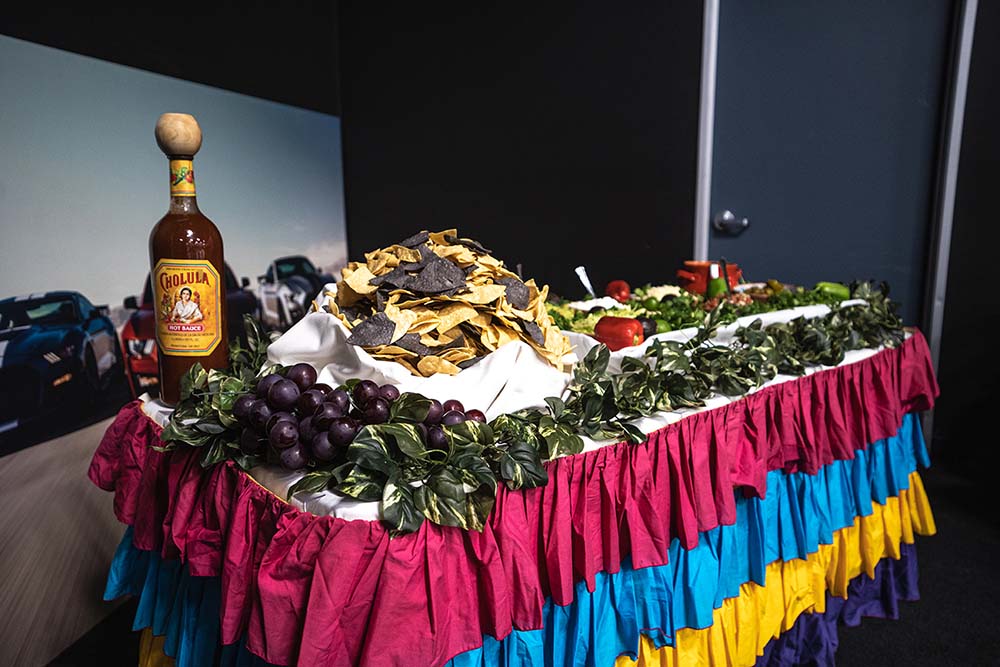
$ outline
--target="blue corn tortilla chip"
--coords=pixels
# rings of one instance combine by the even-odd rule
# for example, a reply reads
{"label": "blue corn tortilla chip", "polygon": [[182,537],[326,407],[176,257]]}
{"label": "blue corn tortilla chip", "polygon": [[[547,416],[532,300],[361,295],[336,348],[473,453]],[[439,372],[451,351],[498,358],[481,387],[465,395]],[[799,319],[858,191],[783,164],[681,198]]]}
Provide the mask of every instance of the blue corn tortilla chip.
{"label": "blue corn tortilla chip", "polygon": [[400,267],[396,267],[388,273],[375,277],[368,282],[373,285],[380,286],[384,284],[388,284],[394,287],[405,288],[406,283],[412,278]]}
{"label": "blue corn tortilla chip", "polygon": [[409,280],[405,288],[415,293],[430,294],[439,294],[466,287],[466,279],[465,272],[455,264],[434,254],[421,271]]}
{"label": "blue corn tortilla chip", "polygon": [[350,344],[367,347],[389,344],[395,331],[395,323],[383,313],[378,313],[373,316],[363,320],[356,325],[347,341]]}
{"label": "blue corn tortilla chip", "polygon": [[483,254],[491,254],[491,251],[483,246],[477,241],[467,238],[459,238],[452,235],[445,235],[444,240],[453,245],[458,244]]}
{"label": "blue corn tortilla chip", "polygon": [[521,325],[525,331],[530,336],[533,341],[539,345],[544,345],[545,341],[545,336],[540,327],[534,321],[520,321]]}
{"label": "blue corn tortilla chip", "polygon": [[524,283],[515,278],[504,277],[497,280],[496,282],[505,286],[506,298],[511,305],[519,310],[526,310],[529,305],[529,289]]}
{"label": "blue corn tortilla chip", "polygon": [[415,272],[424,268],[431,259],[432,256],[437,256],[427,246],[420,246],[417,249],[421,257],[421,261],[400,264],[399,268],[408,272]]}
{"label": "blue corn tortilla chip", "polygon": [[405,350],[415,353],[421,357],[433,354],[433,350],[420,342],[420,336],[414,333],[404,335],[393,344]]}
{"label": "blue corn tortilla chip", "polygon": [[398,243],[398,245],[409,248],[413,248],[426,243],[429,239],[429,233],[426,231],[422,231],[417,233]]}
{"label": "blue corn tortilla chip", "polygon": [[459,362],[457,366],[462,369],[465,369],[474,365],[480,361],[484,357],[479,356],[470,359]]}

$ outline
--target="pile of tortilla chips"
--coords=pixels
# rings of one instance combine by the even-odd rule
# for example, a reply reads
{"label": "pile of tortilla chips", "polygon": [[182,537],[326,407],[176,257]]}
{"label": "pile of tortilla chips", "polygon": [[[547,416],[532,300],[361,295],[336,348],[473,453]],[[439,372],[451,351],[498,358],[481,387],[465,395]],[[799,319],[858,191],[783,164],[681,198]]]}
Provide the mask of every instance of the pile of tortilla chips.
{"label": "pile of tortilla chips", "polygon": [[572,349],[568,339],[553,325],[545,306],[548,287],[537,288],[533,280],[523,282],[475,240],[459,238],[455,229],[434,233],[424,231],[390,247],[365,254],[365,263],[351,262],[343,271],[335,296],[327,292],[326,310],[339,318],[352,332],[348,342],[363,347],[372,357],[399,362],[413,374],[426,377],[438,373],[455,374],[511,341],[525,341],[552,365],[559,367],[562,357]]}

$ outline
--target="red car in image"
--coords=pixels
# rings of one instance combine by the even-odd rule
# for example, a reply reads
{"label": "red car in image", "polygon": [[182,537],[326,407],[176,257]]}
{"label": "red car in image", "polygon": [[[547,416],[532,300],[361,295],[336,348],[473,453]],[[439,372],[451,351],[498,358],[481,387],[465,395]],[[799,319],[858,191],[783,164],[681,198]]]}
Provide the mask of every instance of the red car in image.
{"label": "red car in image", "polygon": [[[158,354],[155,336],[155,315],[150,278],[147,274],[140,302],[134,295],[124,299],[124,307],[134,311],[127,320],[120,334],[121,343],[129,386],[134,398],[146,392],[154,396],[158,395]],[[243,322],[244,314],[259,319],[259,305],[256,296],[245,288],[251,283],[245,276],[239,283],[230,267],[225,265],[225,279],[228,332],[230,339],[237,338],[246,342],[246,334]]]}

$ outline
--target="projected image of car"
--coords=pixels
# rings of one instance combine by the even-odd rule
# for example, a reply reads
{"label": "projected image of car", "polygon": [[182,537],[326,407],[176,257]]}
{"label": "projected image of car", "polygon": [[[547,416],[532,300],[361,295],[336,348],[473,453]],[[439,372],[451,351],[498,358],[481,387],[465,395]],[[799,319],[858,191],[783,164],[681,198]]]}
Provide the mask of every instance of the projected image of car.
{"label": "projected image of car", "polygon": [[8,431],[20,424],[60,406],[94,399],[107,390],[122,372],[122,358],[117,335],[106,306],[95,306],[82,294],[72,291],[56,291],[0,300],[0,432]]}
{"label": "projected image of car", "polygon": [[279,258],[272,261],[265,274],[258,277],[262,324],[269,328],[285,331],[307,313],[311,303],[326,283],[336,282],[332,275],[320,272],[307,257],[299,255]]}
{"label": "projected image of car", "polygon": [[[134,295],[124,300],[124,308],[133,310],[121,332],[121,340],[126,366],[126,374],[132,395],[136,397],[147,392],[154,396],[158,395],[158,353],[155,338],[155,317],[150,280],[147,273],[140,302]],[[243,324],[243,316],[247,314],[255,318],[259,317],[258,301],[254,294],[245,288],[251,283],[245,276],[239,283],[227,263],[224,273],[226,296],[228,333],[230,339],[237,338],[245,343],[246,334]]]}

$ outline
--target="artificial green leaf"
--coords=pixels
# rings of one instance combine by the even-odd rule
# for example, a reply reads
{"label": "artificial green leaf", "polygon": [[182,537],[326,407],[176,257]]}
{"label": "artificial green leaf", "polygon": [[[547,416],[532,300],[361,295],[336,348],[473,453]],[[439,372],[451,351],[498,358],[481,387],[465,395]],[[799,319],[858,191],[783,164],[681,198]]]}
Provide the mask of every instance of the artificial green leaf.
{"label": "artificial green leaf", "polygon": [[224,433],[227,429],[223,426],[221,424],[210,421],[202,421],[195,424],[195,428],[201,432],[213,435]]}
{"label": "artificial green leaf", "polygon": [[564,402],[560,399],[556,397],[549,397],[544,399],[549,408],[553,418],[558,420],[565,410],[566,407]]}
{"label": "artificial green leaf", "polygon": [[467,518],[464,499],[456,500],[440,495],[427,485],[423,485],[413,490],[413,498],[416,508],[430,521],[442,525],[470,529],[470,523]]}
{"label": "artificial green leaf", "polygon": [[376,501],[382,498],[385,478],[378,473],[355,465],[351,471],[345,475],[343,479],[334,486],[333,490],[341,494],[363,501]]}
{"label": "artificial green leaf", "polygon": [[390,407],[390,422],[398,422],[419,423],[424,421],[427,417],[430,407],[432,403],[431,399],[416,393],[404,392],[394,401]]}
{"label": "artificial green leaf", "polygon": [[582,451],[584,443],[581,438],[564,425],[560,424],[554,424],[550,426],[540,427],[540,432],[546,443],[548,450],[548,459],[554,459],[565,455],[576,454]]}
{"label": "artificial green leaf", "polygon": [[288,488],[287,499],[289,500],[297,493],[316,493],[325,490],[330,482],[333,478],[333,472],[330,470],[315,470],[307,473],[299,480]]}
{"label": "artificial green leaf", "polygon": [[207,468],[212,466],[226,459],[228,454],[223,440],[215,439],[212,443],[205,451],[201,461],[202,467]]}
{"label": "artificial green leaf", "polygon": [[200,388],[199,383],[207,383],[207,376],[200,362],[195,362],[188,371],[183,374],[180,380],[180,398],[182,402],[191,398],[194,391]]}
{"label": "artificial green leaf", "polygon": [[510,489],[534,488],[547,484],[548,478],[547,472],[540,459],[537,450],[526,443],[520,442],[512,442],[500,457],[499,466],[500,477],[505,481]]}
{"label": "artificial green leaf", "polygon": [[452,448],[458,445],[474,443],[483,446],[489,445],[494,442],[494,438],[492,430],[489,425],[474,421],[469,420],[458,424],[449,426],[443,426],[442,428],[448,437]]}
{"label": "artificial green leaf", "polygon": [[407,483],[401,483],[395,479],[391,479],[384,486],[382,500],[382,519],[388,526],[396,531],[403,533],[416,532],[424,520],[424,516],[417,508],[413,498],[413,490]]}
{"label": "artificial green leaf", "polygon": [[647,435],[635,426],[623,421],[619,421],[618,424],[620,426],[627,441],[632,444],[638,444],[646,441]]}
{"label": "artificial green leaf", "polygon": [[241,469],[248,471],[255,467],[262,465],[266,462],[265,457],[260,455],[248,455],[240,453],[234,456],[234,460]]}
{"label": "artificial green leaf", "polygon": [[369,425],[364,427],[356,436],[349,446],[347,452],[347,458],[363,468],[379,472],[387,476],[392,475],[398,466],[390,457],[385,437],[377,427]]}
{"label": "artificial green leaf", "polygon": [[495,485],[492,491],[483,487],[467,495],[465,499],[465,510],[470,529],[478,531],[482,531],[495,504],[496,496]]}
{"label": "artificial green leaf", "polygon": [[446,467],[431,475],[424,483],[436,492],[438,495],[457,500],[463,500],[466,494],[461,477],[454,469]]}
{"label": "artificial green leaf", "polygon": [[409,458],[418,460],[427,458],[428,450],[416,425],[405,423],[388,423],[367,427],[378,433],[382,441],[387,443],[385,437],[391,438],[400,451]]}

